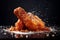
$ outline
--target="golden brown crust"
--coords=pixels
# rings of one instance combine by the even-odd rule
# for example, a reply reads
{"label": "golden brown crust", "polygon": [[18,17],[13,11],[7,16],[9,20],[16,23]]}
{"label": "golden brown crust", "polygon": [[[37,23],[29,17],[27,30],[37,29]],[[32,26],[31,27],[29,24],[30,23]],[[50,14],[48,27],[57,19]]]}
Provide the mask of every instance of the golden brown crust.
{"label": "golden brown crust", "polygon": [[[27,13],[23,8],[19,7],[15,9],[14,10],[14,14],[17,16],[18,20],[15,24],[15,30],[20,31],[20,30],[23,31],[25,29],[23,29],[26,25],[27,29],[34,31],[40,30],[45,31],[43,30],[49,31],[50,29],[46,27],[44,22],[41,20],[43,19],[41,19],[37,16],[32,14],[31,12],[31,14],[27,14]],[[26,29],[25,31],[27,31]],[[25,25],[25,26],[24,27],[24,25]],[[12,27],[12,29],[13,29],[13,28]]]}

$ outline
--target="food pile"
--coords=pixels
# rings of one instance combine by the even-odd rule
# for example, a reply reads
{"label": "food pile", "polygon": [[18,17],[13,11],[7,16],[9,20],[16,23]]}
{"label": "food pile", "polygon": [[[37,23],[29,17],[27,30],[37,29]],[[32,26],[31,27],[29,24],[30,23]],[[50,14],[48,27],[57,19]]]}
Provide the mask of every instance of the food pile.
{"label": "food pile", "polygon": [[50,31],[50,29],[44,25],[46,24],[41,20],[43,19],[41,19],[36,15],[33,14],[29,12],[26,12],[23,8],[19,7],[18,7],[16,8],[15,8],[13,12],[14,12],[14,15],[16,15],[18,19],[14,26],[10,26],[12,27],[8,29],[11,31],[20,31],[24,32],[33,31]]}

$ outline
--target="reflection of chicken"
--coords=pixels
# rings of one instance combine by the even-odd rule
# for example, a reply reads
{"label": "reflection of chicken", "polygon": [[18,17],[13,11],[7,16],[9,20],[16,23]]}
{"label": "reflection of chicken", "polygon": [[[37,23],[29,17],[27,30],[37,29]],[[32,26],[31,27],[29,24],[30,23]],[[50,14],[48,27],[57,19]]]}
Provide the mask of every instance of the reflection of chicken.
{"label": "reflection of chicken", "polygon": [[[37,16],[30,13],[27,14],[27,13],[23,8],[19,7],[15,9],[14,10],[14,14],[17,16],[18,20],[15,25],[17,27],[21,29],[22,27],[23,29],[23,25],[20,25],[21,23],[25,24],[25,25],[28,29],[33,31],[40,30],[45,30],[50,31],[50,29],[46,27],[45,28],[45,23]],[[21,20],[20,24],[19,21],[19,20]],[[18,22],[18,23],[17,24],[17,22]]]}

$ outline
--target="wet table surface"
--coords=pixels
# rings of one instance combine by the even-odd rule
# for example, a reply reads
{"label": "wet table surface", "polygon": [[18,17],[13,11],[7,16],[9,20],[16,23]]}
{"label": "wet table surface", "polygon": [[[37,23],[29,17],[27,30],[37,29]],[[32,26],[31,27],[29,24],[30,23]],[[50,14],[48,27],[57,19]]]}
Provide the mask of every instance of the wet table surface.
{"label": "wet table surface", "polygon": [[[60,31],[57,31],[57,32],[51,32],[46,34],[40,34],[40,36],[37,36],[36,34],[35,35],[31,35],[31,37],[30,38],[34,38],[35,37],[35,38],[37,37],[37,38],[40,38],[40,36],[45,35],[43,38],[58,38],[60,36]],[[15,38],[14,35],[11,35],[11,33],[3,31],[2,29],[6,29],[7,26],[0,26],[0,40],[2,37],[4,40],[5,38]],[[8,26],[8,29],[10,26]],[[25,38],[28,36],[25,36]],[[35,36],[36,36],[36,37]]]}

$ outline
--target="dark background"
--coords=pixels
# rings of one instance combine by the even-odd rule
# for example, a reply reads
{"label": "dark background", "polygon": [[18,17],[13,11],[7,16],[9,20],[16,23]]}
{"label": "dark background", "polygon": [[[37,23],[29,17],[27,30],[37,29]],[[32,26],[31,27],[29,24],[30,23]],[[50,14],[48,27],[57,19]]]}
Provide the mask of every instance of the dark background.
{"label": "dark background", "polygon": [[[17,21],[17,17],[13,14],[13,10],[18,7],[19,7],[19,6],[24,8],[27,12],[29,12],[36,11],[34,13],[40,17],[46,24],[48,26],[52,26],[53,28],[54,25],[58,28],[60,29],[59,27],[60,27],[59,23],[60,25],[60,13],[59,15],[60,11],[59,8],[60,10],[59,5],[60,7],[59,2],[58,0],[0,0],[0,34],[0,38],[11,38],[12,37],[9,33],[6,35],[5,36],[3,30],[1,30],[1,29],[7,27],[5,26],[13,25],[15,25],[13,24]],[[54,38],[54,39],[57,38],[57,40],[60,35],[60,32],[57,32],[55,37],[50,37],[51,38],[49,39]],[[49,38],[49,37],[47,38],[48,40]],[[48,21],[48,22],[47,23],[47,21]],[[4,27],[1,27],[2,26]]]}
{"label": "dark background", "polygon": [[[59,1],[55,0],[47,1],[49,0],[1,0],[0,3],[0,25],[13,25],[17,20],[16,16],[13,14],[13,10],[17,7],[21,6],[22,7],[28,12],[37,11],[35,12],[37,16],[38,15],[41,19],[42,17],[43,21],[45,21],[47,25],[48,24],[52,26],[56,25],[59,26],[60,26],[58,22],[60,21],[60,20],[59,16],[60,18],[59,11]],[[47,20],[48,22],[46,22]],[[40,11],[40,12],[39,13],[39,11]]]}

